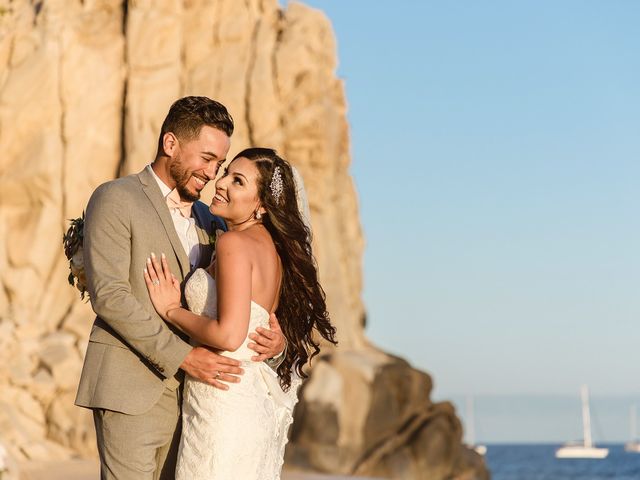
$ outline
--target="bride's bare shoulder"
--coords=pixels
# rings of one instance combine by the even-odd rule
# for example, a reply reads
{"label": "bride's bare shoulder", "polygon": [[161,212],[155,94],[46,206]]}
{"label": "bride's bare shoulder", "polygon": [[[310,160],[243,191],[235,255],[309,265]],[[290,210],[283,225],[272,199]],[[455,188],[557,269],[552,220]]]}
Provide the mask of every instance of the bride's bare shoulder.
{"label": "bride's bare shoulder", "polygon": [[221,234],[216,243],[216,256],[227,255],[249,257],[254,253],[259,251],[261,243],[253,232],[243,231],[229,231]]}
{"label": "bride's bare shoulder", "polygon": [[219,255],[226,253],[240,252],[246,249],[249,240],[243,231],[229,231],[219,236],[216,242],[216,254]]}

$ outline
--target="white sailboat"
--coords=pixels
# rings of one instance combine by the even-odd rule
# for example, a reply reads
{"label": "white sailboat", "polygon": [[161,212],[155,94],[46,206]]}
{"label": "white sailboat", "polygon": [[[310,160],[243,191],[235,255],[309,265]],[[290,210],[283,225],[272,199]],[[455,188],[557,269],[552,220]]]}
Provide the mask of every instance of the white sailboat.
{"label": "white sailboat", "polygon": [[582,402],[583,438],[583,443],[567,444],[557,450],[555,454],[556,458],[580,458],[601,459],[606,458],[609,452],[608,448],[597,448],[593,443],[591,433],[591,424],[589,402],[589,394],[587,385],[583,385],[581,390]]}
{"label": "white sailboat", "polygon": [[487,447],[484,445],[477,445],[475,442],[475,425],[474,412],[473,397],[469,396],[468,395],[466,404],[467,410],[466,420],[467,439],[467,443],[470,448],[480,455],[484,456],[487,451]]}
{"label": "white sailboat", "polygon": [[637,419],[636,406],[634,405],[630,407],[630,441],[625,444],[625,451],[635,453],[640,453],[640,441],[638,440],[636,426],[637,428]]}

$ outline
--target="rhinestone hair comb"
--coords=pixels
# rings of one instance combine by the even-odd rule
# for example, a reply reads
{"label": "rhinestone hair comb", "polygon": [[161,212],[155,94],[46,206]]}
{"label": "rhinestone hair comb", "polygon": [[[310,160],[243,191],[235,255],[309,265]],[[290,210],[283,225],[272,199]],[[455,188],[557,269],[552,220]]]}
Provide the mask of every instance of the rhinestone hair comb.
{"label": "rhinestone hair comb", "polygon": [[276,204],[278,204],[282,195],[283,191],[283,184],[280,167],[276,166],[273,173],[270,185],[270,189],[273,196]]}

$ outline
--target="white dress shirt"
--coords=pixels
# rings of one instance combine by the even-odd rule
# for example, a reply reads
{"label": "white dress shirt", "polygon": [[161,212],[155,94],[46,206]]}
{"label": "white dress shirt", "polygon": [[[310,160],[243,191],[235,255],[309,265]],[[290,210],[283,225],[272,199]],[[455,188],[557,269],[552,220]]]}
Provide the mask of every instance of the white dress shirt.
{"label": "white dress shirt", "polygon": [[[191,218],[185,218],[177,208],[170,208],[170,213],[177,233],[185,252],[189,259],[192,271],[195,266],[199,264],[200,256],[200,245],[199,240],[195,226],[195,220],[193,217],[193,209]],[[172,190],[155,173],[151,165],[148,165],[147,167],[155,179],[165,200]]]}

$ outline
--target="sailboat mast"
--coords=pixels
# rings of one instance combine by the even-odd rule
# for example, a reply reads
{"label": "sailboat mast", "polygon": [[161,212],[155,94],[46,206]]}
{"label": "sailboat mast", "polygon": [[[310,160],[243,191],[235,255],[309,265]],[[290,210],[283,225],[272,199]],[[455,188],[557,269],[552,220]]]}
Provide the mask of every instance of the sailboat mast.
{"label": "sailboat mast", "polygon": [[583,424],[584,446],[590,449],[593,445],[591,434],[590,410],[589,407],[589,394],[587,385],[583,385],[581,390],[582,396],[582,402]]}
{"label": "sailboat mast", "polygon": [[471,446],[475,445],[475,425],[474,412],[473,397],[469,396],[467,398],[467,423],[466,428],[467,426],[467,443]]}

